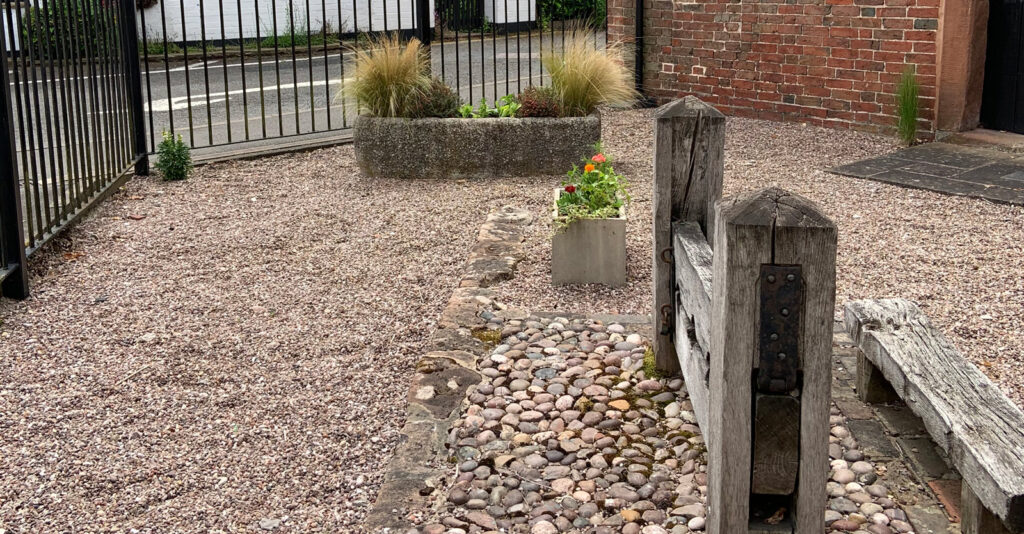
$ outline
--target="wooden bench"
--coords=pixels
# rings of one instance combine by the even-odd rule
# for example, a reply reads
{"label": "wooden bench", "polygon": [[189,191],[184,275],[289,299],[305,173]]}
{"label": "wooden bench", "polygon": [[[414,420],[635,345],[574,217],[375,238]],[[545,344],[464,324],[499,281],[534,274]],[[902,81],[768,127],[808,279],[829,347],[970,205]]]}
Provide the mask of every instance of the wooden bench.
{"label": "wooden bench", "polygon": [[859,360],[859,395],[869,403],[879,390],[890,386],[923,421],[932,438],[947,454],[953,466],[963,477],[962,533],[967,534],[1018,534],[1024,532],[1024,413],[1014,404],[982,373],[962,356],[913,303],[902,299],[857,301],[847,304],[845,310],[845,326],[864,354]]}

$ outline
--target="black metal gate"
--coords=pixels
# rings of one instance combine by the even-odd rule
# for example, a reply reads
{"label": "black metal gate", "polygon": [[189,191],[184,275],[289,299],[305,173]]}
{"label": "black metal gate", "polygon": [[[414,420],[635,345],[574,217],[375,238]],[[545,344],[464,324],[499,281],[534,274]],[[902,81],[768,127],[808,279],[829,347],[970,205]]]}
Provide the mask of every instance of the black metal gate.
{"label": "black metal gate", "polygon": [[981,116],[982,124],[988,128],[1024,133],[1024,67],[1022,63],[1024,48],[1024,3],[1020,0],[991,0],[990,7],[987,52]]}
{"label": "black metal gate", "polygon": [[4,106],[0,136],[4,182],[0,194],[0,210],[2,214],[4,295],[23,296],[28,291],[23,259],[126,179],[135,164],[137,172],[146,172],[147,150],[140,125],[143,118],[135,25],[122,23],[134,19],[134,0],[39,0],[34,3],[3,3],[0,37],[8,51],[3,58],[2,100]]}
{"label": "black metal gate", "polygon": [[605,46],[605,0],[159,0],[138,13],[149,146],[153,147],[163,130],[179,134],[194,148],[224,146],[312,134],[314,139],[345,140],[358,111],[354,101],[339,96],[353,68],[354,50],[367,44],[369,36],[391,31],[417,37],[429,46],[432,71],[457,89],[467,102],[493,101],[532,84],[544,83],[539,55],[562,45],[566,30],[574,24],[591,24],[601,31],[595,46]]}

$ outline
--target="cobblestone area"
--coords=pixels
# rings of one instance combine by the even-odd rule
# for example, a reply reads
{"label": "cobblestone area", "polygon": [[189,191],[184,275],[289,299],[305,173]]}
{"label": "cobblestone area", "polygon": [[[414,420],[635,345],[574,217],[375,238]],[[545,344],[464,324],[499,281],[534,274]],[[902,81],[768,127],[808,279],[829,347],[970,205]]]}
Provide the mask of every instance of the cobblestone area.
{"label": "cobblestone area", "polygon": [[491,327],[500,328],[502,341],[479,365],[484,380],[468,394],[469,406],[450,434],[449,444],[459,472],[448,493],[444,519],[424,531],[474,532],[498,529],[508,532],[550,533],[584,529],[600,533],[654,533],[703,531],[704,525],[706,484],[704,443],[680,378],[660,378],[652,369],[644,340],[618,324],[605,325],[594,321],[531,318],[502,324],[493,316]]}
{"label": "cobblestone area", "polygon": [[829,453],[831,460],[830,478],[826,486],[829,497],[828,508],[825,514],[825,523],[832,531],[877,534],[910,533],[914,531],[905,514],[884,482],[886,468],[868,461],[846,424],[846,419],[834,405],[832,409]]}
{"label": "cobblestone area", "polygon": [[[657,376],[647,355],[647,340],[620,325],[588,320],[534,317],[504,321],[502,315],[485,310],[479,315],[498,344],[477,365],[483,380],[468,390],[467,407],[453,425],[447,443],[453,478],[437,506],[441,509],[417,532],[458,534],[496,531],[538,534],[570,532],[649,534],[703,532],[706,512],[706,450],[681,378]],[[829,502],[823,516],[823,531],[862,534],[913,533],[905,514],[885,483],[886,468],[869,461],[846,425],[846,419],[835,406],[831,414]],[[777,522],[787,511],[781,508],[764,522]]]}

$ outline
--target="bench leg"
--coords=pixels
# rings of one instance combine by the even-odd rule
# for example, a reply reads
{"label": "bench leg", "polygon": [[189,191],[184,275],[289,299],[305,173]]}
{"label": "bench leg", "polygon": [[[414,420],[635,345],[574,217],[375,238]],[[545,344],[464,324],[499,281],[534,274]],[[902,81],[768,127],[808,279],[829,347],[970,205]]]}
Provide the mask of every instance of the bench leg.
{"label": "bench leg", "polygon": [[863,402],[870,404],[877,404],[893,402],[898,400],[898,396],[881,372],[871,361],[866,358],[863,352],[859,352],[857,358],[857,389],[859,397]]}
{"label": "bench leg", "polygon": [[965,481],[962,486],[961,505],[961,534],[1012,534],[1003,524],[999,518],[984,507],[984,506]]}

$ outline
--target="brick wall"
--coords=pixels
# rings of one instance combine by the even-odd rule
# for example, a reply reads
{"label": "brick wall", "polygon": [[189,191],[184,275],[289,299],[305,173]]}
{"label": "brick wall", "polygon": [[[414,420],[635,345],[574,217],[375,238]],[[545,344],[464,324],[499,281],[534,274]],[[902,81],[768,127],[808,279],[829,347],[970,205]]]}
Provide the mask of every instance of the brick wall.
{"label": "brick wall", "polygon": [[[775,120],[798,120],[815,124],[891,132],[895,121],[895,88],[907,63],[915,65],[921,86],[920,129],[931,131],[936,89],[936,39],[940,0],[711,0],[703,1],[643,0],[645,12],[645,93],[660,102],[692,93],[728,114]],[[631,43],[635,34],[634,0],[609,0],[609,38]]]}

